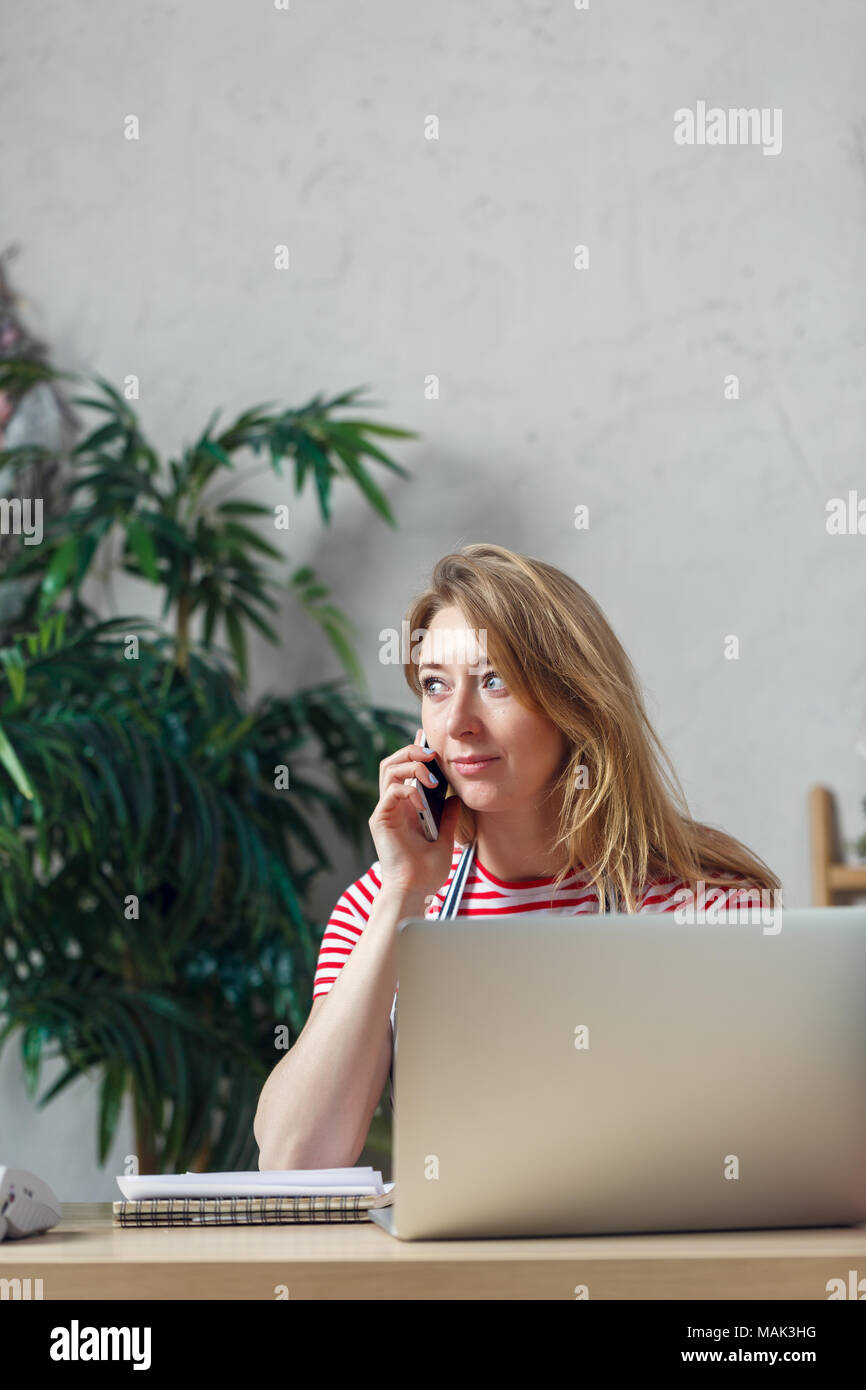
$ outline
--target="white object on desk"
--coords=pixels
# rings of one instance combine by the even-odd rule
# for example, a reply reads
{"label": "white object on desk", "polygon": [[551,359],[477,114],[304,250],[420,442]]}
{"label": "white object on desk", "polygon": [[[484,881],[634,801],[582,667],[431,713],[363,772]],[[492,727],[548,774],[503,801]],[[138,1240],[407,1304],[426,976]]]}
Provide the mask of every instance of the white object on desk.
{"label": "white object on desk", "polygon": [[131,1201],[159,1198],[256,1196],[344,1195],[377,1196],[388,1192],[394,1184],[383,1184],[381,1172],[368,1167],[338,1169],[196,1173],[117,1176],[116,1180],[124,1197]]}
{"label": "white object on desk", "polygon": [[49,1185],[34,1174],[26,1170],[0,1166],[0,1239],[16,1239],[40,1233],[56,1225],[61,1217],[61,1205]]}

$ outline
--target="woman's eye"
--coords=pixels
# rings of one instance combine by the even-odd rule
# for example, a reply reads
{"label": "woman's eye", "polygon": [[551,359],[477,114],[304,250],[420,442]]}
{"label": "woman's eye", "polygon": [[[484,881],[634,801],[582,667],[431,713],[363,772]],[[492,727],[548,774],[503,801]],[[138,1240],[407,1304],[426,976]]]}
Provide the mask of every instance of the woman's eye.
{"label": "woman's eye", "polygon": [[[422,691],[426,694],[431,694],[433,685],[443,684],[442,678],[430,677],[426,677],[421,681]],[[500,688],[504,688],[504,682],[503,678],[493,671],[488,671],[483,678],[485,685],[490,679],[501,682]]]}

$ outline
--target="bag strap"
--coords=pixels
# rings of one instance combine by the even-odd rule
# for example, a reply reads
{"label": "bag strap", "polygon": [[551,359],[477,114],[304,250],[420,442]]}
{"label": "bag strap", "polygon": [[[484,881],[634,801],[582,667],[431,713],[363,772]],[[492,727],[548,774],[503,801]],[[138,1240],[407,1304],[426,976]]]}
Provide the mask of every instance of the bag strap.
{"label": "bag strap", "polygon": [[[465,847],[449,886],[437,920],[456,916],[470,869],[475,856],[475,840]],[[390,1100],[392,1111],[394,1107],[393,1058],[396,1030],[397,996],[395,991],[390,1018],[392,1033],[392,1059],[390,1071]]]}
{"label": "bag strap", "polygon": [[614,888],[612,881],[609,879],[605,879],[605,901],[606,911],[610,913],[617,913],[622,910],[619,893]]}
{"label": "bag strap", "polygon": [[475,856],[476,843],[474,839],[469,845],[465,847],[448,889],[441,909],[438,915],[438,919],[456,916],[463,893],[466,881]]}

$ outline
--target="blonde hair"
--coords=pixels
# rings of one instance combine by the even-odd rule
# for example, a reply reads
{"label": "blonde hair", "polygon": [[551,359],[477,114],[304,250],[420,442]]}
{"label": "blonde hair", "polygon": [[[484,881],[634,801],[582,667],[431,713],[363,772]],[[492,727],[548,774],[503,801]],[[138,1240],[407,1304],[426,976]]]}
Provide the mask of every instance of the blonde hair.
{"label": "blonde hair", "polygon": [[[627,912],[635,912],[640,894],[653,882],[674,878],[685,881],[696,894],[699,879],[707,886],[741,886],[736,877],[746,878],[749,890],[781,888],[781,881],[762,860],[726,832],[693,821],[674,768],[647,716],[636,671],[597,603],[578,583],[556,567],[493,544],[477,542],[445,556],[435,565],[430,588],[410,604],[406,619],[413,637],[443,608],[457,605],[470,627],[486,633],[486,656],[519,702],[547,716],[566,736],[569,747],[549,794],[559,800],[559,827],[552,849],[564,848],[568,862],[555,879],[554,890],[572,869],[585,868],[598,891],[600,911],[606,910],[605,891],[610,886]],[[463,805],[454,836],[459,843],[469,843],[475,836],[475,814]],[[409,688],[422,697],[416,645],[403,664]]]}

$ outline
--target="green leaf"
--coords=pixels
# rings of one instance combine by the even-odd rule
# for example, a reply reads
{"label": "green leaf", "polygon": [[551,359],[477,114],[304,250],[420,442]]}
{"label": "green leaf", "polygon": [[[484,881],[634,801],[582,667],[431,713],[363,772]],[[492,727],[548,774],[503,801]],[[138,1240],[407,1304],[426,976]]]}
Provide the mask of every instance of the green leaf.
{"label": "green leaf", "polygon": [[150,526],[161,534],[166,542],[177,547],[186,553],[195,556],[196,548],[188,535],[174,520],[167,516],[155,513],[147,513],[147,520]]}
{"label": "green leaf", "polygon": [[396,521],[386,498],[354,454],[336,441],[333,447],[343,462],[347,470],[377,512],[392,526],[396,526]]}
{"label": "green leaf", "polygon": [[195,452],[206,455],[218,462],[223,466],[234,470],[234,462],[229,454],[215,442],[204,438],[197,446]]}
{"label": "green leaf", "polygon": [[263,619],[243,600],[235,596],[234,605],[243,612],[250,622],[274,645],[279,644],[280,638],[273,628]]}
{"label": "green leaf", "polygon": [[224,617],[231,650],[234,657],[242,684],[247,685],[247,663],[246,640],[239,619],[232,608],[227,608],[224,613]]}
{"label": "green leaf", "polygon": [[[364,419],[350,419],[342,418],[338,423],[342,426],[348,426],[358,431],[362,430],[369,433],[374,433],[386,437],[406,439],[417,439],[421,437],[417,432],[384,425]],[[390,460],[385,459],[383,461],[391,464]],[[403,471],[398,465],[398,471]],[[410,476],[407,471],[406,476]]]}
{"label": "green leaf", "polygon": [[4,730],[0,726],[0,762],[6,770],[20,792],[29,800],[34,800],[34,789],[15,752]]}
{"label": "green leaf", "polygon": [[299,491],[307,469],[312,467],[322,516],[328,526],[331,522],[330,503],[331,480],[335,472],[325,453],[310,438],[301,438],[298,442],[296,448],[298,463],[298,471],[296,479],[296,491]]}
{"label": "green leaf", "polygon": [[10,359],[0,361],[0,389],[27,387],[42,381],[50,381],[63,377],[74,379],[72,374],[60,372],[47,363],[24,358]]}
{"label": "green leaf", "polygon": [[71,403],[113,414],[115,410],[115,406],[97,398],[75,396],[70,398]]}
{"label": "green leaf", "polygon": [[127,524],[127,538],[146,576],[154,583],[158,583],[160,579],[157,563],[156,553],[150,533],[140,522],[134,520]]}
{"label": "green leaf", "polygon": [[235,522],[226,522],[222,529],[223,534],[265,554],[272,559],[281,560],[285,558],[282,552],[264,540],[247,527]]}
{"label": "green leaf", "polygon": [[127,431],[125,424],[116,420],[112,420],[93,431],[71,450],[71,456],[76,457],[93,452],[105,444],[125,435]]}
{"label": "green leaf", "polygon": [[206,604],[205,617],[202,638],[204,647],[209,647],[212,641],[212,636],[217,618],[222,608],[218,595],[214,592]]}
{"label": "green leaf", "polygon": [[[366,689],[366,681],[362,667],[351,645],[347,640],[343,631],[326,617],[320,624],[349,675],[361,689]],[[318,615],[315,610],[311,610],[311,616],[318,619]]]}
{"label": "green leaf", "polygon": [[196,447],[199,447],[205,441],[209,440],[214,427],[222,412],[222,408],[217,408],[211,415],[206,425],[203,430]]}
{"label": "green leaf", "polygon": [[[79,537],[80,542],[76,562],[73,587],[77,591],[83,580],[99,543],[109,526],[109,521],[106,517],[105,522],[96,526],[91,533],[84,534]],[[66,616],[59,612],[58,617]]]}
{"label": "green leaf", "polygon": [[20,647],[12,647],[0,650],[0,659],[6,669],[12,691],[13,703],[20,704],[24,697],[26,689],[26,671]]}
{"label": "green leaf", "polygon": [[[338,449],[338,441],[355,456],[367,454],[404,477],[411,476],[405,468],[397,463],[370,441],[363,438],[360,428],[347,421],[328,421],[328,429],[332,437],[330,442],[334,448]],[[362,421],[361,428],[367,428]]]}
{"label": "green leaf", "polygon": [[99,1159],[100,1165],[105,1163],[116,1132],[126,1085],[126,1065],[115,1056],[106,1066],[100,1094],[99,1119]]}
{"label": "green leaf", "polygon": [[82,1075],[84,1069],[79,1063],[68,1067],[58,1080],[38,1099],[37,1104],[40,1109],[54,1098],[70,1084]]}
{"label": "green leaf", "polygon": [[263,505],[239,500],[220,503],[214,510],[220,514],[224,513],[273,516],[273,510]]}
{"label": "green leaf", "polygon": [[[28,465],[52,461],[53,457],[52,451],[43,446],[30,443],[0,450],[0,463],[5,467],[12,467],[16,472]],[[0,390],[3,390],[3,382],[2,363],[0,363]]]}
{"label": "green leaf", "polygon": [[41,595],[45,603],[52,601],[64,586],[70,571],[76,559],[78,547],[78,538],[72,534],[59,547],[44,577],[41,588]]}
{"label": "green leaf", "polygon": [[132,414],[129,404],[106,379],[94,373],[94,379],[113,402],[120,411],[126,414]]}
{"label": "green leaf", "polygon": [[262,582],[257,576],[256,572],[248,573],[240,570],[237,566],[233,565],[226,568],[224,572],[225,581],[231,585],[233,591],[239,591],[254,599],[258,606],[265,607],[276,613],[281,611],[282,605],[269,596],[262,587]]}
{"label": "green leaf", "polygon": [[21,1053],[25,1075],[25,1084],[28,1095],[33,1098],[37,1090],[41,1065],[44,1034],[42,1027],[37,1022],[25,1028],[22,1035],[21,1044]]}

